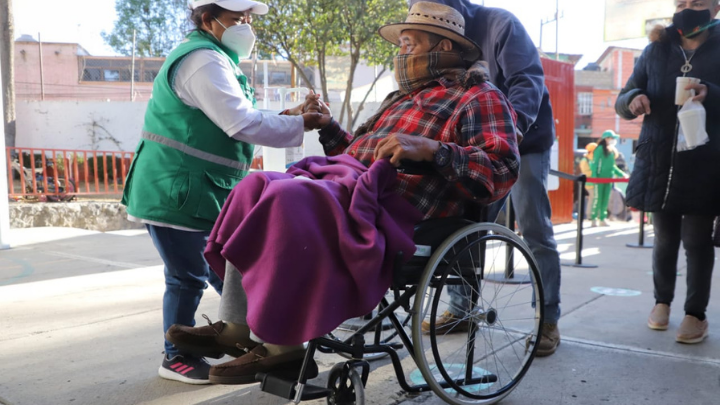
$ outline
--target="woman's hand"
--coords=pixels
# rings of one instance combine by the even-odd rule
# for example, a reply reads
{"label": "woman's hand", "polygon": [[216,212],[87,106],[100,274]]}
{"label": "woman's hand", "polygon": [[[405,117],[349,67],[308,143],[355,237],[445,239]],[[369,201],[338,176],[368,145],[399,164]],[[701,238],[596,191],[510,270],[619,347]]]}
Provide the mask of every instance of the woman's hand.
{"label": "woman's hand", "polygon": [[292,115],[294,116],[301,115],[307,112],[312,108],[319,110],[318,102],[321,95],[315,94],[311,89],[310,94],[306,95],[305,102],[295,107],[286,110],[286,115]]}
{"label": "woman's hand", "polygon": [[378,142],[374,152],[374,160],[390,157],[390,163],[397,167],[400,166],[400,160],[405,159],[416,161],[432,161],[435,153],[440,146],[438,141],[423,137],[399,134],[392,134]]}
{"label": "woman's hand", "polygon": [[708,93],[708,89],[706,85],[699,83],[695,84],[691,84],[686,87],[685,90],[694,90],[696,95],[696,96],[692,98],[692,101],[697,101],[701,103],[703,103]]}
{"label": "woman's hand", "polygon": [[633,99],[629,106],[630,111],[633,115],[638,116],[645,114],[651,114],[650,101],[648,97],[644,94],[640,94]]}
{"label": "woman's hand", "polygon": [[318,97],[314,102],[309,105],[307,111],[302,115],[305,120],[305,127],[306,131],[317,129],[321,129],[327,126],[332,120],[332,114],[328,106],[321,100]]}

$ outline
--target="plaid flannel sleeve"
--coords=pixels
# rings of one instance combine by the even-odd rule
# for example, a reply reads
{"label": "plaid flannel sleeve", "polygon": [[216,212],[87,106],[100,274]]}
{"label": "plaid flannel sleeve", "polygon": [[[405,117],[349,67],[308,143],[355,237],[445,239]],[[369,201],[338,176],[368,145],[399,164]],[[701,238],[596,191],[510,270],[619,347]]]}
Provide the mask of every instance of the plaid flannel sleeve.
{"label": "plaid flannel sleeve", "polygon": [[463,104],[456,127],[457,143],[448,145],[454,150],[452,164],[443,170],[442,174],[447,180],[456,182],[460,191],[467,197],[480,203],[487,204],[498,200],[507,195],[518,177],[520,160],[516,132],[516,114],[505,96],[498,89],[491,89],[480,93]]}
{"label": "plaid flannel sleeve", "polygon": [[352,135],[343,129],[338,122],[332,119],[330,123],[324,128],[319,131],[319,140],[323,147],[326,156],[333,156],[342,154],[352,141]]}

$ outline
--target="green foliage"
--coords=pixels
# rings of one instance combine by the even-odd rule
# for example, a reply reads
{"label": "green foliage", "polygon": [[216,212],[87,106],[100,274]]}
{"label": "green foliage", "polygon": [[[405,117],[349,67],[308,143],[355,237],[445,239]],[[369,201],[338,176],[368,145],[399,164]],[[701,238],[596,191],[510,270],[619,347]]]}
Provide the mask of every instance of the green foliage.
{"label": "green foliage", "polygon": [[116,12],[118,18],[111,33],[103,31],[101,35],[107,44],[111,46],[116,52],[127,56],[132,55],[133,31],[136,31],[136,55],[140,57],[157,57],[166,56],[183,38],[190,29],[190,24],[187,18],[187,2],[183,0],[116,0]]}
{"label": "green foliage", "polygon": [[[404,21],[407,14],[407,4],[405,0],[268,0],[270,11],[267,15],[258,17],[253,24],[258,36],[258,47],[261,52],[279,55],[294,64],[301,73],[301,66],[314,66],[319,70],[323,95],[327,99],[326,58],[332,56],[349,56],[351,60],[349,74],[351,83],[354,71],[362,58],[370,65],[392,67],[392,59],[397,52],[397,47],[381,39],[377,33],[378,28],[384,24]],[[311,87],[306,77],[306,86]]]}

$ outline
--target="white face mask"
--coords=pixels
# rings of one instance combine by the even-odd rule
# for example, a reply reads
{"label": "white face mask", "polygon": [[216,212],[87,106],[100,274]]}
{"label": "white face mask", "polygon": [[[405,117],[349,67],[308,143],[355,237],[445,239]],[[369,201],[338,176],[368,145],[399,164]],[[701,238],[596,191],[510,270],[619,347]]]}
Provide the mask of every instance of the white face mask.
{"label": "white face mask", "polygon": [[608,146],[613,147],[611,146],[616,146],[617,142],[617,140],[613,138],[611,138],[608,142]]}
{"label": "white face mask", "polygon": [[240,59],[245,59],[250,57],[252,53],[256,39],[256,37],[249,24],[234,25],[228,28],[216,18],[215,19],[225,30],[221,38],[220,42],[227,47],[236,53]]}

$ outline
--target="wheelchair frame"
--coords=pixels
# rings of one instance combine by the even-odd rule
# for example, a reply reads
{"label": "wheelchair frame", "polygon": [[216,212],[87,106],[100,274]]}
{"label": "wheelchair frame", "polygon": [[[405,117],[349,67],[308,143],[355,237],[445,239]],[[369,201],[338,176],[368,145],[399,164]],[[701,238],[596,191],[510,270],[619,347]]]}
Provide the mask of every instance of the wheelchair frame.
{"label": "wheelchair frame", "polygon": [[[497,375],[488,374],[472,378],[473,366],[467,367],[463,378],[453,380],[447,373],[444,366],[440,368],[444,381],[438,381],[429,378],[432,374],[426,361],[417,361],[421,353],[415,352],[422,343],[417,336],[422,335],[421,324],[424,315],[421,306],[423,300],[416,296],[412,310],[410,300],[422,289],[448,286],[462,284],[465,277],[449,279],[447,272],[438,280],[438,268],[449,252],[464,236],[466,244],[459,253],[455,252],[449,268],[459,263],[458,257],[472,246],[481,247],[479,252],[480,280],[485,280],[485,262],[486,244],[489,239],[507,243],[520,250],[527,261],[533,284],[533,307],[535,311],[536,339],[542,334],[543,305],[534,305],[534,302],[544,302],[541,281],[536,263],[529,249],[519,237],[507,228],[493,223],[474,222],[463,220],[464,227],[457,229],[458,223],[453,224],[454,231],[437,246],[433,246],[434,253],[427,261],[422,275],[417,283],[398,284],[394,280],[391,289],[395,295],[392,303],[384,296],[379,305],[379,313],[347,338],[341,341],[327,336],[314,339],[309,342],[304,362],[297,381],[285,380],[271,374],[260,373],[255,377],[261,384],[261,390],[290,400],[297,404],[302,401],[328,397],[328,403],[335,404],[355,403],[356,398],[364,398],[363,390],[368,380],[370,368],[364,357],[368,354],[385,354],[390,357],[399,385],[406,393],[421,393],[431,391],[449,403],[476,403],[489,404],[501,401],[518,385],[534,359],[537,346],[535,341],[526,343],[525,359],[518,373],[514,376],[511,384],[490,398],[470,394],[461,388],[481,384],[495,383],[498,379]],[[331,371],[327,388],[307,384],[307,366],[313,360],[316,350],[325,353],[347,353],[351,359],[343,363],[338,363]],[[408,383],[397,350],[405,347],[425,378],[426,384],[412,385]],[[382,324],[386,318],[390,321],[401,342],[380,343]],[[405,329],[405,322],[400,321],[394,311],[402,307],[412,318],[412,340]],[[480,402],[460,402],[448,396],[444,389],[459,390]],[[349,387],[344,383],[335,391],[329,387],[338,379],[351,382]],[[469,357],[474,356],[475,337],[467,341]],[[468,337],[475,336],[479,329],[478,324],[473,324],[468,332]],[[431,334],[433,356],[439,356],[434,334]],[[374,342],[367,345],[364,334],[374,332]],[[474,232],[480,235],[478,239],[467,242],[467,236]],[[476,303],[480,294],[473,288],[472,299]],[[395,275],[402,269],[396,265]],[[430,322],[433,327],[435,322],[433,315]],[[531,342],[532,346],[528,357],[528,348]],[[427,383],[429,379],[436,384]]]}

